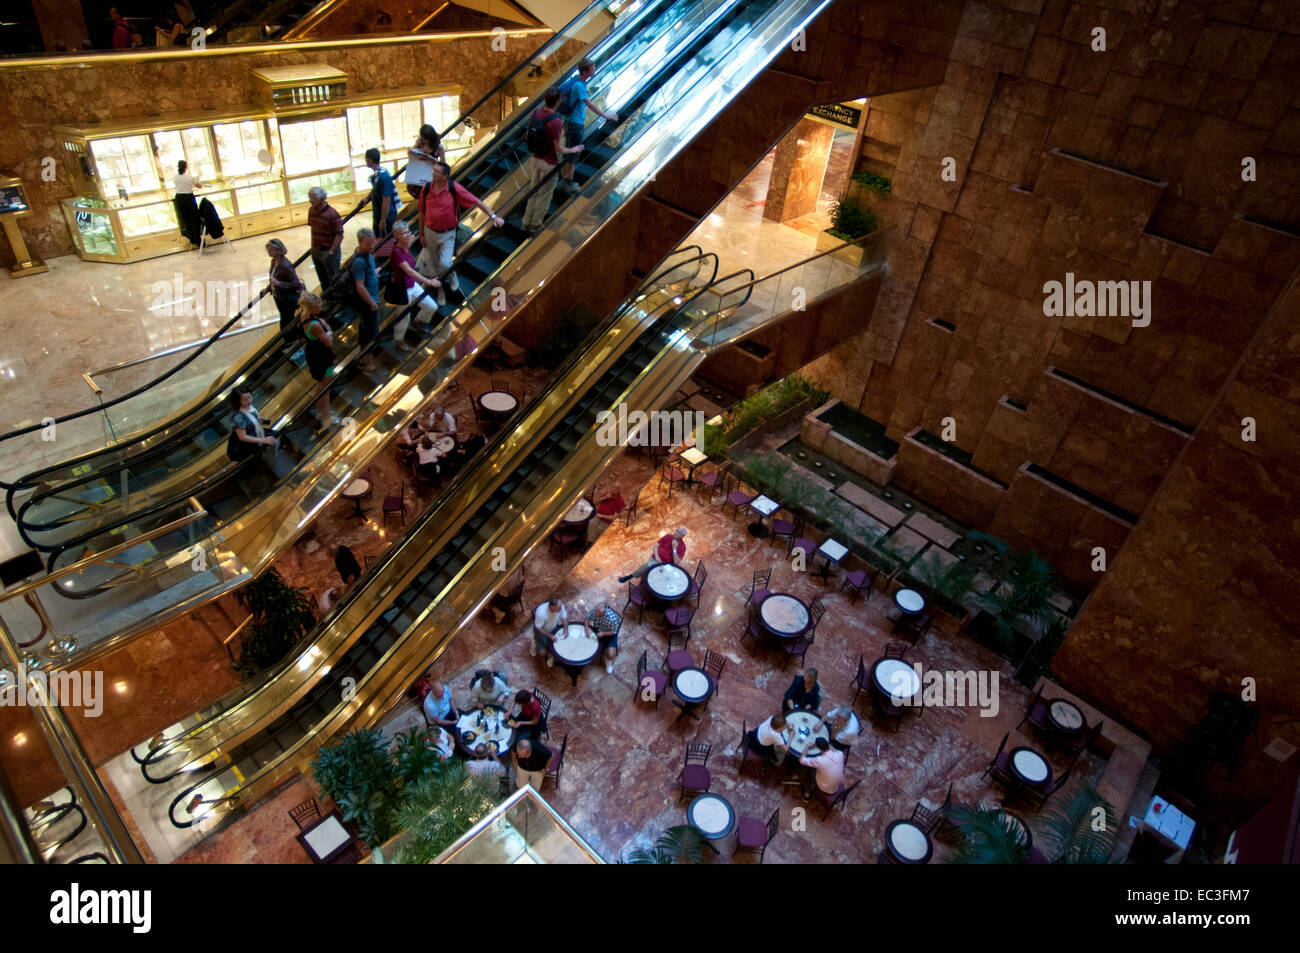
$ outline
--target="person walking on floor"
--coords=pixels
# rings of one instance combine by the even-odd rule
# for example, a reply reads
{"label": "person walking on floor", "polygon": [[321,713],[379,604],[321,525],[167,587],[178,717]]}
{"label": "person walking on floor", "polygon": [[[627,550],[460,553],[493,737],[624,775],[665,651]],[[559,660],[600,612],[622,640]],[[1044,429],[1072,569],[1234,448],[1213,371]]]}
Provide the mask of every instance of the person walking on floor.
{"label": "person walking on floor", "polygon": [[558,156],[581,153],[585,147],[580,143],[569,146],[563,144],[564,119],[557,112],[560,96],[559,89],[551,88],[544,93],[544,105],[537,109],[529,121],[526,140],[531,154],[524,165],[529,178],[528,187],[534,190],[527,203],[523,218],[523,227],[532,234],[539,232],[549,211],[554,191],[558,183],[558,177],[551,174],[558,163]]}
{"label": "person walking on floor", "polygon": [[340,252],[344,234],[344,229],[341,215],[326,202],[327,194],[323,188],[316,186],[309,190],[308,224],[311,232],[311,256],[320,284],[321,294],[327,293],[340,270]]}
{"label": "person walking on floor", "polygon": [[343,584],[347,585],[359,578],[362,574],[362,568],[351,549],[344,544],[332,543],[330,547],[334,554],[334,562]]}
{"label": "person walking on floor", "polygon": [[[603,111],[591,101],[587,84],[596,72],[595,64],[588,58],[583,58],[578,65],[578,75],[564,83],[560,89],[559,110],[564,120],[564,143],[567,148],[582,144],[585,134],[586,113],[588,109],[610,122],[618,123],[618,113]],[[566,162],[561,170],[562,186],[569,194],[577,190],[573,180],[574,168],[572,162]]]}
{"label": "person walking on floor", "polygon": [[[434,273],[442,279],[445,288],[458,293],[457,276],[450,270],[453,264],[460,209],[478,207],[488,216],[495,227],[504,226],[504,220],[466,189],[450,180],[450,167],[444,162],[433,163],[432,180],[422,193],[419,205],[425,249],[422,255],[427,257],[427,265],[421,270]],[[445,303],[445,292],[440,288],[438,299],[440,305]]]}
{"label": "person walking on floor", "polygon": [[188,172],[188,164],[184,159],[177,162],[177,172],[173,179],[175,195],[173,201],[182,235],[188,240],[193,248],[199,247],[201,226],[196,199],[194,193],[201,185],[197,175]]}

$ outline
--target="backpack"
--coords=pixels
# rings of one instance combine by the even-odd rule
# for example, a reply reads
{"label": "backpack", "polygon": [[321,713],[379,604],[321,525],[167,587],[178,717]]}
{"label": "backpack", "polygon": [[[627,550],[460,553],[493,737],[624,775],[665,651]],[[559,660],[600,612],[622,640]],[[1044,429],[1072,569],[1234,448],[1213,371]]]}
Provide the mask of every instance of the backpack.
{"label": "backpack", "polygon": [[567,118],[571,117],[580,104],[578,100],[576,91],[577,83],[576,79],[569,79],[560,89],[560,101],[557,107],[557,112]]}
{"label": "backpack", "polygon": [[553,141],[546,128],[546,123],[553,117],[549,116],[544,120],[540,119],[540,114],[545,107],[539,107],[530,118],[527,129],[526,138],[526,144],[532,156],[545,157],[550,154]]}

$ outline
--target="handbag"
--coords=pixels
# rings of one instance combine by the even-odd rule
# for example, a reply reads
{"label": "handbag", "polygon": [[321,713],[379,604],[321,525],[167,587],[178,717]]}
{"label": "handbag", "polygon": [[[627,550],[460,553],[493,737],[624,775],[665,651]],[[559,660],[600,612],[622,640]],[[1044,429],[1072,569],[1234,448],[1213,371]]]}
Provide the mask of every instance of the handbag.
{"label": "handbag", "polygon": [[405,282],[406,273],[394,264],[390,266],[390,274],[382,289],[382,298],[384,302],[394,305],[404,305],[408,303],[408,294]]}

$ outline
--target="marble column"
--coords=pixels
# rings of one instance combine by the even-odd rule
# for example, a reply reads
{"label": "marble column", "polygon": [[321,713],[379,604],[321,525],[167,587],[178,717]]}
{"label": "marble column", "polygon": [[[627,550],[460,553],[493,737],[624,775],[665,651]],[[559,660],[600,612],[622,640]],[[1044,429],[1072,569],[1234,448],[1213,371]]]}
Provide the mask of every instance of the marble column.
{"label": "marble column", "polygon": [[69,51],[79,51],[89,35],[81,3],[77,0],[34,0],[33,7],[46,51],[54,51],[56,42],[61,40]]}
{"label": "marble column", "polygon": [[795,127],[776,147],[773,167],[763,217],[778,222],[784,222],[815,211],[821,191],[821,186],[832,144],[834,129],[828,124],[805,117]]}

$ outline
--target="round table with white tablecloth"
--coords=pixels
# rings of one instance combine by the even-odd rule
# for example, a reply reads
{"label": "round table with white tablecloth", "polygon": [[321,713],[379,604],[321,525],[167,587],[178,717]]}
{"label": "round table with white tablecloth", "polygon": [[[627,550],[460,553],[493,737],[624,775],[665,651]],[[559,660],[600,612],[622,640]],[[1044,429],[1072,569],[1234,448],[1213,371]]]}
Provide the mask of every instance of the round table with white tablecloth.
{"label": "round table with white tablecloth", "polygon": [[1012,751],[1010,758],[1010,766],[1013,773],[1022,781],[1034,787],[1044,787],[1051,780],[1052,774],[1051,767],[1043,756],[1032,749],[1025,747],[1018,747]]}
{"label": "round table with white tablecloth", "polygon": [[796,756],[802,756],[819,739],[831,740],[829,729],[824,724],[818,729],[819,716],[811,712],[795,711],[785,714],[785,720],[790,731],[790,752]]}
{"label": "round table with white tablecloth", "polygon": [[681,598],[690,587],[690,576],[680,567],[670,563],[664,563],[651,568],[646,576],[646,587],[653,596],[665,601],[673,601]]}
{"label": "round table with white tablecloth", "polygon": [[693,799],[687,810],[687,820],[690,825],[698,830],[709,840],[716,840],[726,836],[733,829],[735,821],[735,811],[725,798],[718,794],[704,793]]}
{"label": "round table with white tablecloth", "polygon": [[582,623],[569,623],[563,633],[552,642],[551,650],[555,658],[571,679],[572,683],[576,686],[579,673],[599,655],[599,641],[594,634],[588,635]]}
{"label": "round table with white tablecloth", "polygon": [[465,753],[472,754],[475,747],[481,743],[487,744],[489,754],[503,755],[509,751],[515,735],[514,729],[508,725],[508,714],[498,706],[490,705],[469,711],[462,712],[458,718],[455,727],[458,742]]}
{"label": "round table with white tablecloth", "polygon": [[682,702],[674,702],[681,710],[677,720],[689,715],[698,721],[700,717],[694,713],[696,705],[707,701],[713,693],[715,686],[708,674],[698,667],[688,667],[679,671],[673,676],[672,687]]}
{"label": "round table with white tablecloth", "polygon": [[890,824],[886,831],[886,846],[895,861],[905,864],[927,864],[932,857],[933,846],[928,834],[919,826],[909,820],[899,820]]}
{"label": "round table with white tablecloth", "polygon": [[759,605],[759,618],[766,629],[774,635],[783,638],[797,637],[806,631],[810,622],[809,608],[799,599],[793,595],[782,593],[771,593]]}
{"label": "round table with white tablecloth", "polygon": [[594,508],[589,500],[582,498],[563,516],[562,522],[568,525],[582,525],[587,523],[591,518],[594,512]]}
{"label": "round table with white tablecloth", "polygon": [[924,610],[926,603],[922,594],[913,589],[903,588],[897,591],[894,596],[895,605],[904,613],[908,615],[916,615]]}
{"label": "round table with white tablecloth", "polygon": [[903,704],[915,698],[921,692],[922,680],[912,665],[900,659],[892,658],[885,658],[876,662],[873,668],[874,681],[878,689],[895,704]]}

